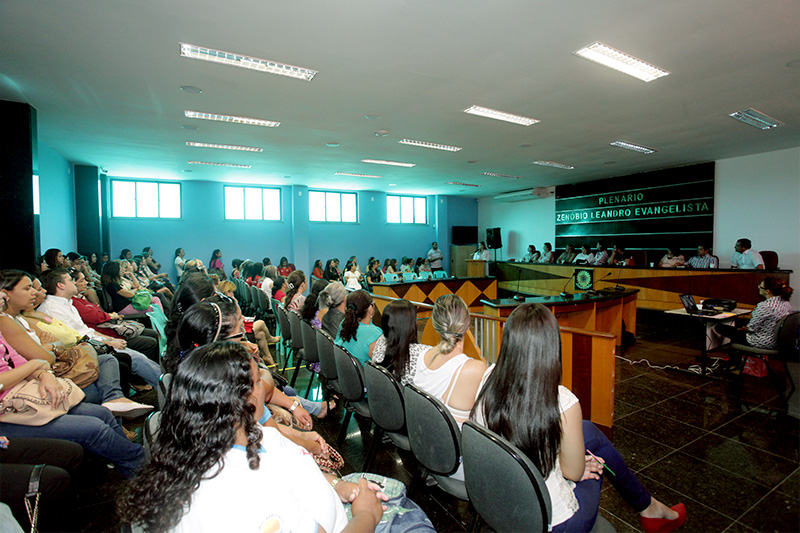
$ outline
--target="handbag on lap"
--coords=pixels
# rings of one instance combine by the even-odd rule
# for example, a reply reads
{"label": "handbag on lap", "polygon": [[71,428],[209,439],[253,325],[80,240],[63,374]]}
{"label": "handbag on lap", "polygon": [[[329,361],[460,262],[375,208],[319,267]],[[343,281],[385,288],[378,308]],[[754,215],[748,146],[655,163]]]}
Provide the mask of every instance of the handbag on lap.
{"label": "handbag on lap", "polygon": [[132,320],[127,320],[119,319],[117,320],[110,320],[97,325],[96,328],[105,328],[110,329],[119,335],[128,340],[139,336],[146,329],[142,323]]}
{"label": "handbag on lap", "polygon": [[0,422],[31,426],[42,426],[63,415],[85,398],[83,391],[69,379],[57,377],[55,379],[62,384],[67,393],[65,401],[54,407],[50,398],[42,398],[39,391],[40,382],[36,379],[26,379],[11,388],[3,398],[0,404]]}
{"label": "handbag on lap", "polygon": [[81,343],[65,350],[57,355],[56,361],[53,366],[53,371],[56,376],[70,380],[81,389],[96,381],[99,375],[99,366],[95,349],[89,344]]}

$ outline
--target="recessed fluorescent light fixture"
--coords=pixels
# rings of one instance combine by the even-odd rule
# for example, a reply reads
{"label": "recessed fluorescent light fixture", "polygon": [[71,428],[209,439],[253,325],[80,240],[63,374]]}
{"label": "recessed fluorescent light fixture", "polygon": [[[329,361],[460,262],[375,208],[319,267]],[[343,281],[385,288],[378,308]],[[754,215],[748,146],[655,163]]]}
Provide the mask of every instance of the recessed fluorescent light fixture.
{"label": "recessed fluorescent light fixture", "polygon": [[192,147],[208,148],[221,149],[242,151],[257,152],[262,152],[264,148],[256,147],[243,146],[235,145],[231,145],[211,143],[206,143],[198,142],[186,141],[186,145]]}
{"label": "recessed fluorescent light fixture", "polygon": [[474,105],[464,110],[465,113],[481,116],[513,123],[525,126],[530,126],[539,122],[540,120],[513,114],[489,108]]}
{"label": "recessed fluorescent light fixture", "polygon": [[481,186],[476,184],[472,184],[461,182],[449,181],[445,184],[461,186],[474,187],[479,187]]}
{"label": "recessed fluorescent light fixture", "polygon": [[281,122],[273,121],[269,120],[219,114],[195,111],[185,110],[184,113],[187,118],[203,119],[207,120],[259,126],[268,127],[277,127],[281,125]]}
{"label": "recessed fluorescent light fixture", "polygon": [[335,175],[350,176],[356,177],[373,178],[381,178],[384,176],[376,175],[372,175],[356,173],[342,172],[335,172]]}
{"label": "recessed fluorescent light fixture", "polygon": [[659,78],[670,74],[670,72],[643,61],[635,57],[601,43],[596,42],[573,53],[584,58],[614,69],[639,79],[645,82],[649,82]]}
{"label": "recessed fluorescent light fixture", "polygon": [[763,130],[774,128],[785,124],[754,109],[750,108],[745,110],[735,112],[730,114],[729,116],[744,123]]}
{"label": "recessed fluorescent light fixture", "polygon": [[442,144],[423,141],[414,140],[410,139],[402,139],[398,143],[409,145],[428,148],[446,151],[456,152],[462,150],[462,147],[451,146]]}
{"label": "recessed fluorescent light fixture", "polygon": [[213,49],[185,43],[180,43],[180,56],[260,71],[294,78],[310,82],[319,71],[281,63],[270,60],[252,57]]}
{"label": "recessed fluorescent light fixture", "polygon": [[538,165],[551,167],[568,170],[571,170],[575,168],[574,166],[564,164],[552,161],[546,161],[541,160],[537,161],[533,161],[532,163]]}
{"label": "recessed fluorescent light fixture", "polygon": [[484,172],[483,174],[487,176],[504,178],[509,179],[518,180],[522,178],[518,176],[517,176],[500,173],[494,172]]}
{"label": "recessed fluorescent light fixture", "polygon": [[226,167],[237,168],[250,169],[252,165],[234,164],[230,163],[208,162],[195,161],[189,160],[188,163],[189,164],[205,165],[214,166]]}
{"label": "recessed fluorescent light fixture", "polygon": [[366,163],[388,165],[392,166],[407,167],[413,167],[417,164],[384,160],[364,159],[360,161]]}
{"label": "recessed fluorescent light fixture", "polygon": [[644,154],[650,154],[658,151],[656,149],[632,143],[625,141],[617,141],[610,143],[610,145]]}

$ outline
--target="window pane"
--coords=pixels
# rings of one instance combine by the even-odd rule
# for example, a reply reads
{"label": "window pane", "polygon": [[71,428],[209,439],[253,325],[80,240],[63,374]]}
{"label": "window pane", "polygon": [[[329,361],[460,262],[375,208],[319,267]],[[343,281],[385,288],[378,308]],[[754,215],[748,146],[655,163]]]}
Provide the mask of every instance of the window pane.
{"label": "window pane", "polygon": [[341,222],[340,199],[340,193],[325,193],[326,201],[325,199],[326,207],[326,220],[329,222]]}
{"label": "window pane", "polygon": [[136,194],[136,182],[112,181],[112,216],[117,217],[136,217],[136,206],[135,202]]}
{"label": "window pane", "polygon": [[244,189],[240,187],[224,187],[225,205],[225,219],[244,219],[244,202],[243,193]]}
{"label": "window pane", "polygon": [[357,204],[356,200],[357,196],[356,194],[341,194],[341,200],[342,222],[357,222]]}
{"label": "window pane", "polygon": [[148,182],[136,182],[136,217],[158,217],[158,212],[159,208],[158,201],[158,183]]}
{"label": "window pane", "polygon": [[39,185],[39,175],[33,175],[33,215],[40,215],[40,208]]}
{"label": "window pane", "polygon": [[263,220],[281,220],[280,189],[263,189]]}
{"label": "window pane", "polygon": [[426,198],[414,198],[414,219],[415,223],[420,224],[426,224]]}
{"label": "window pane", "polygon": [[244,193],[245,215],[245,219],[250,220],[261,220],[263,216],[262,199],[261,189],[249,188],[245,188]]}
{"label": "window pane", "polygon": [[413,223],[414,219],[413,198],[409,197],[401,197],[401,207],[400,211],[401,215],[401,223]]}
{"label": "window pane", "polygon": [[387,223],[400,223],[400,198],[396,196],[387,196]]}
{"label": "window pane", "polygon": [[181,218],[180,184],[173,184],[161,183],[159,186],[159,195],[160,217],[165,218]]}
{"label": "window pane", "polygon": [[309,221],[325,221],[325,193],[316,191],[308,191],[309,203]]}

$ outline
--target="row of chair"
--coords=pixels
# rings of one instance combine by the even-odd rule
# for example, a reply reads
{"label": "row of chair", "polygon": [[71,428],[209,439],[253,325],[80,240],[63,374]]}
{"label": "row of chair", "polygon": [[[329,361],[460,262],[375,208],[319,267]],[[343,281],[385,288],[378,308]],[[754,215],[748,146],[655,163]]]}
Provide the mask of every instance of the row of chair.
{"label": "row of chair", "polygon": [[[447,274],[445,271],[427,272],[423,271],[418,274],[411,272],[402,272],[402,281],[409,281],[433,279],[442,279],[447,278]],[[401,273],[384,273],[384,281],[389,282],[399,281],[401,278]]]}

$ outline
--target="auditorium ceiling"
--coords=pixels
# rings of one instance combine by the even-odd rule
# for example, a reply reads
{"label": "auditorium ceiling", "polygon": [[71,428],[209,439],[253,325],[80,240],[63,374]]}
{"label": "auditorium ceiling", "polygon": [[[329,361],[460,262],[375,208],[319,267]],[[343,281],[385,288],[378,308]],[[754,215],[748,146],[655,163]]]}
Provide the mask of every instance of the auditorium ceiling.
{"label": "auditorium ceiling", "polygon": [[[800,1],[703,0],[568,2],[505,0],[297,0],[293,1],[31,0],[0,2],[0,99],[30,103],[37,109],[40,140],[73,163],[96,165],[114,176],[256,184],[303,185],[318,188],[482,197],[526,189],[574,183],[800,146]],[[180,42],[318,71],[310,81],[180,56]],[[670,72],[647,83],[573,54],[597,41]],[[279,121],[278,128],[187,118],[185,110]],[[764,131],[735,120],[728,115],[751,107],[785,124]],[[473,104],[535,119],[540,122],[526,126],[464,113]],[[609,145],[619,140],[657,149],[645,155]],[[453,152],[400,143],[403,138],[461,148]],[[236,151],[190,146],[189,142],[250,147],[261,151]],[[415,164],[412,168],[366,163],[365,158]],[[236,164],[247,168],[192,164],[188,161]],[[534,161],[552,161],[573,169],[535,165]]]}

